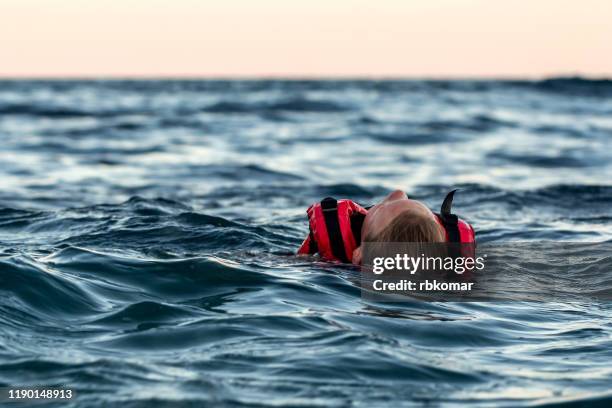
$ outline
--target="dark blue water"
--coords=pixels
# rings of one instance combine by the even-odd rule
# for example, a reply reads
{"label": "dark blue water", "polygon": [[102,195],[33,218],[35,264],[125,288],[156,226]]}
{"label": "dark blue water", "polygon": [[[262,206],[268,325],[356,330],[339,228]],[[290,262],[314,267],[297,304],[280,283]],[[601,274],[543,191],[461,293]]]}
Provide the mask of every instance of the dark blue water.
{"label": "dark blue water", "polygon": [[329,194],[371,204],[396,187],[434,207],[451,187],[459,187],[455,210],[474,224],[481,242],[560,240],[599,243],[612,240],[612,82],[574,79],[533,82],[310,81],[2,81],[0,90],[0,386],[61,385],[77,390],[76,406],[147,406],[155,404],[194,406],[346,406],[483,405],[610,406],[612,402],[612,307],[609,302],[381,303],[362,301],[354,269],[291,256],[307,231],[305,207]]}

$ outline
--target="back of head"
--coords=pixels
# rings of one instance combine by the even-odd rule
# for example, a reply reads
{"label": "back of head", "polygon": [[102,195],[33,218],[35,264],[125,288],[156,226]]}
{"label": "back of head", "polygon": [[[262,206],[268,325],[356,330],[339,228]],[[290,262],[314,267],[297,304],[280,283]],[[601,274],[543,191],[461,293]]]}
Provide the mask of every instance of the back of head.
{"label": "back of head", "polygon": [[381,231],[375,235],[369,234],[364,238],[363,242],[399,242],[426,243],[445,242],[445,238],[444,233],[437,222],[433,218],[425,216],[419,212],[408,210],[399,214]]}

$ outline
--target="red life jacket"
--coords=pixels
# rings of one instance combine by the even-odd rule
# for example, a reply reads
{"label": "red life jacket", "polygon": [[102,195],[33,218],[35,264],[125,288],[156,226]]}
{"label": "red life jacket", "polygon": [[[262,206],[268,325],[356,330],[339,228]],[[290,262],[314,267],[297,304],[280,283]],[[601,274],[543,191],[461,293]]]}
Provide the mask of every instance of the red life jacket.
{"label": "red life jacket", "polygon": [[[307,211],[309,222],[309,233],[298,250],[298,254],[313,254],[317,253],[326,260],[348,263],[352,261],[353,251],[361,245],[361,229],[368,210],[349,199],[338,200],[328,197],[310,206]],[[475,233],[473,228],[470,224],[450,212],[455,189],[446,195],[440,213],[435,213],[437,221],[444,228],[447,242],[452,243],[475,243]]]}

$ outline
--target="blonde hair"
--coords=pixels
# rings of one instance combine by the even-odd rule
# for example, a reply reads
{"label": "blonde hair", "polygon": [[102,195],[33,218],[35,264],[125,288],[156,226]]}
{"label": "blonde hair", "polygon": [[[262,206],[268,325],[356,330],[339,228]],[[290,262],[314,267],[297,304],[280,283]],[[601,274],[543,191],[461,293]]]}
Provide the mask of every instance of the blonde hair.
{"label": "blonde hair", "polygon": [[407,210],[397,215],[382,231],[375,235],[370,234],[366,235],[364,242],[445,242],[445,236],[436,220],[426,216],[421,213],[409,210]]}

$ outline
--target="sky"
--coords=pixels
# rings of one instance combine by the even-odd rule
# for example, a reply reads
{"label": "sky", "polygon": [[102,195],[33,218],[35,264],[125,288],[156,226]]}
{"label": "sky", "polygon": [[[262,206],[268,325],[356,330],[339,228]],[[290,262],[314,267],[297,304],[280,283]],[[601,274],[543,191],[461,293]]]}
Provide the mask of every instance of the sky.
{"label": "sky", "polygon": [[447,78],[485,77],[538,78],[549,76],[583,75],[593,77],[612,77],[612,1],[606,0],[217,0],[0,0],[0,77],[390,77]]}

